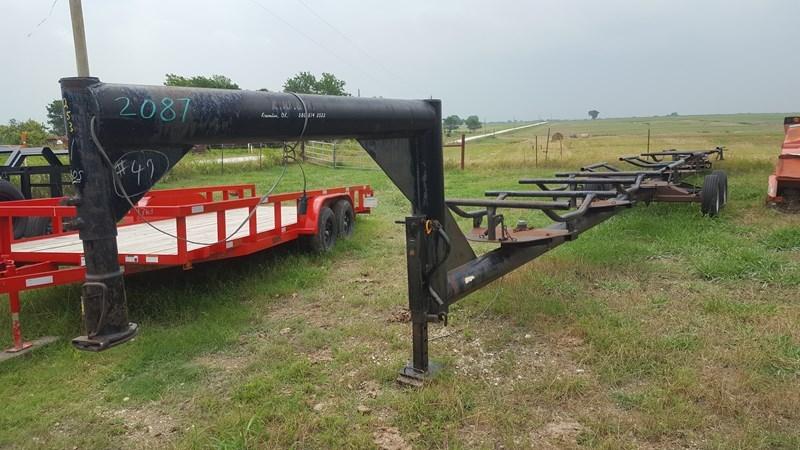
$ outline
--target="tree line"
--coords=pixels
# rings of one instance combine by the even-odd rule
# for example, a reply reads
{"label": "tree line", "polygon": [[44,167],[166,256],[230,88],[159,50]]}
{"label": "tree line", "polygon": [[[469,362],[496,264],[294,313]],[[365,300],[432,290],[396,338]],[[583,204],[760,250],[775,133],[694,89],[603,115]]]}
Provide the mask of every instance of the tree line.
{"label": "tree line", "polygon": [[462,125],[465,125],[471,131],[480,129],[483,125],[478,116],[472,115],[463,120],[457,115],[452,115],[443,119],[443,127],[445,130],[447,135],[450,136],[452,132],[457,129]]}

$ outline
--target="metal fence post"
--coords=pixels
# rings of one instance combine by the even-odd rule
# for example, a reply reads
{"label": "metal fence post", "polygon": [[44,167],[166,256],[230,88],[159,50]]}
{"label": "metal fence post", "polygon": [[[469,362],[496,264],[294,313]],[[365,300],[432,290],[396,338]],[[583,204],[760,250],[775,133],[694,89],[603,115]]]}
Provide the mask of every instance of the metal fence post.
{"label": "metal fence post", "polygon": [[335,170],[336,166],[336,141],[333,141],[332,144],[332,161],[333,167]]}
{"label": "metal fence post", "polygon": [[549,156],[549,152],[550,132],[550,128],[548,128],[546,141],[545,150],[545,160],[547,161]]}
{"label": "metal fence post", "polygon": [[461,170],[464,170],[465,162],[465,134],[462,133],[461,138],[461,159],[460,166]]}

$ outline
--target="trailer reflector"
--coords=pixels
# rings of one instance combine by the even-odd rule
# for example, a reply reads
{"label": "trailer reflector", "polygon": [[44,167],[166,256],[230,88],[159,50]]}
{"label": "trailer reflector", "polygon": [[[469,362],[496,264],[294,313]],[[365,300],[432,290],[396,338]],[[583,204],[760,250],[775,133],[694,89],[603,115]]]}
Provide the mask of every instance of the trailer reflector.
{"label": "trailer reflector", "polygon": [[25,280],[25,286],[29,288],[34,287],[52,284],[54,280],[53,276],[43,276],[41,277],[30,278]]}

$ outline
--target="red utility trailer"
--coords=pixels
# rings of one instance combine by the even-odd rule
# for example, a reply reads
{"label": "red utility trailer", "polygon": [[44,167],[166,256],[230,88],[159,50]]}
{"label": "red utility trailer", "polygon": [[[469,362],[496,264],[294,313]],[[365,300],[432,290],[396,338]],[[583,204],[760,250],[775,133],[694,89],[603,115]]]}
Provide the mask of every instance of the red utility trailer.
{"label": "red utility trailer", "polygon": [[[338,236],[348,237],[352,232],[356,215],[370,212],[376,203],[371,186],[362,185],[310,191],[273,194],[264,199],[257,195],[254,184],[216,186],[157,190],[148,192],[117,226],[120,267],[126,274],[174,266],[189,268],[196,263],[248,255],[300,238],[306,238],[316,251],[328,251]],[[7,352],[18,352],[32,346],[22,339],[19,316],[20,310],[19,292],[25,290],[86,281],[83,244],[76,231],[65,231],[65,224],[77,215],[75,206],[65,206],[63,197],[0,202],[0,255],[3,269],[0,273],[0,292],[9,295],[12,324],[13,346]],[[52,234],[17,240],[13,238],[13,217],[45,217],[51,221]]]}

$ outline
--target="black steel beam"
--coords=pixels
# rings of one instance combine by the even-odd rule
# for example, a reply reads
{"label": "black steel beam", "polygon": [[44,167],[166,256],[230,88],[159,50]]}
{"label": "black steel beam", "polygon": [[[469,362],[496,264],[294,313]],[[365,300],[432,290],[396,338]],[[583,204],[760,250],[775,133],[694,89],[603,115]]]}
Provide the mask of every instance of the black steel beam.
{"label": "black steel beam", "polygon": [[611,209],[597,212],[590,212],[570,222],[570,224],[560,223],[547,227],[554,230],[570,230],[570,235],[553,237],[549,242],[530,245],[520,244],[503,245],[496,249],[486,253],[471,261],[450,271],[447,278],[448,282],[447,298],[449,302],[453,303],[554,248],[566,242],[586,230],[608,219],[617,213],[617,209]]}

